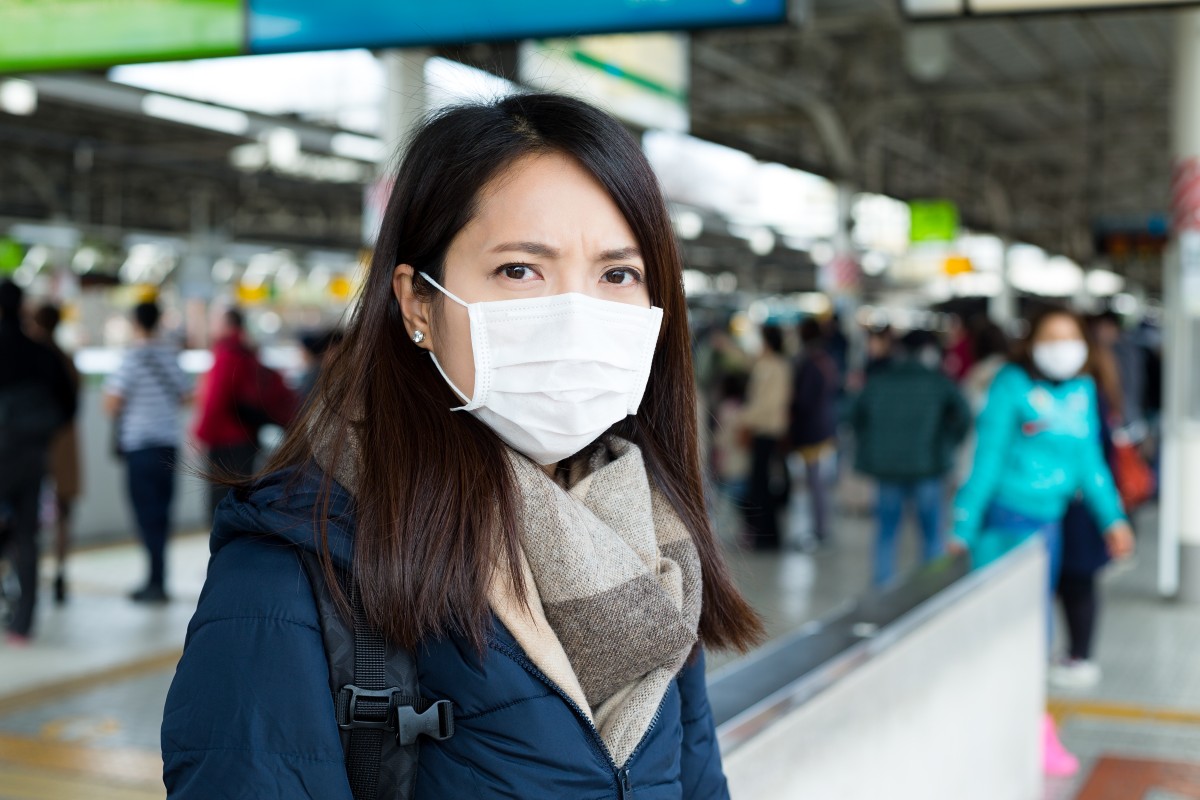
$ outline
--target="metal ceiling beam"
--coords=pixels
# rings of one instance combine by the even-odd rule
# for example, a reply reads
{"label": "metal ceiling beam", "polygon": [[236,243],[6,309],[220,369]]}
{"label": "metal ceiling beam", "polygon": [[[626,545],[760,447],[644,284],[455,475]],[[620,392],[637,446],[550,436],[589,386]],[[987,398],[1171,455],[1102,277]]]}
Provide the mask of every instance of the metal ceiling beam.
{"label": "metal ceiling beam", "polygon": [[809,115],[826,151],[832,170],[836,176],[849,178],[856,172],[857,160],[851,148],[847,131],[836,107],[824,98],[798,84],[762,74],[717,47],[695,44],[692,53],[705,67],[742,85],[746,90],[764,92],[780,101],[804,111]]}

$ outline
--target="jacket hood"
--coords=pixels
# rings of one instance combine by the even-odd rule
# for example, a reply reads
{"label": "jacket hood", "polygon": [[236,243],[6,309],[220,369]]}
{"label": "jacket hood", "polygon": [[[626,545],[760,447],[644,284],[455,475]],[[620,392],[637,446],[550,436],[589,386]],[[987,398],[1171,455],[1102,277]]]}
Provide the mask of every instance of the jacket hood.
{"label": "jacket hood", "polygon": [[[220,503],[215,513],[209,551],[214,555],[229,542],[248,536],[278,538],[280,542],[300,547],[311,552],[319,552],[320,525],[316,512],[321,506],[321,490],[325,476],[314,464],[304,468],[289,468],[265,476],[248,491],[231,491]],[[334,481],[329,499],[327,532],[330,551],[335,565],[342,569],[350,569],[353,549],[353,498],[341,485]]]}

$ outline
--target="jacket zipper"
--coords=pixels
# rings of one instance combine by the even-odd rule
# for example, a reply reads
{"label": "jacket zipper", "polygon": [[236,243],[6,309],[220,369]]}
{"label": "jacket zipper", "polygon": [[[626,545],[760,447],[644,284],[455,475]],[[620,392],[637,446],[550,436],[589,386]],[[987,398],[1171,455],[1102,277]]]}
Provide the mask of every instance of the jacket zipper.
{"label": "jacket zipper", "polygon": [[[493,644],[545,684],[561,698],[587,726],[592,735],[594,742],[604,756],[617,781],[619,800],[626,800],[634,795],[628,768],[618,767],[590,716],[583,711],[578,704],[536,666],[524,656],[499,643]],[[653,716],[650,724],[636,747],[630,754],[626,762],[630,764],[643,747],[659,721],[666,698],[665,692]]]}

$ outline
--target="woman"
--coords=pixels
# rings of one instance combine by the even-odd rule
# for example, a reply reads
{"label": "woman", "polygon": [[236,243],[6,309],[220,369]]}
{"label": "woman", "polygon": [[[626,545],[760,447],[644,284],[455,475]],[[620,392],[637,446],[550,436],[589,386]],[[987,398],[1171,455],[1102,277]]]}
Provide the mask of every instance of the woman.
{"label": "woman", "polygon": [[[1056,592],[1065,619],[1067,653],[1050,666],[1049,677],[1052,684],[1065,689],[1087,689],[1099,683],[1101,669],[1091,658],[1092,642],[1100,608],[1097,590],[1097,575],[1111,560],[1095,519],[1081,499],[1075,498],[1070,503],[1062,521],[1062,554]],[[1108,466],[1112,471],[1115,458],[1112,436],[1114,427],[1120,427],[1124,404],[1124,395],[1116,360],[1096,331],[1097,320],[1092,319],[1091,328],[1089,371],[1097,387],[1099,428],[1096,432]]]}
{"label": "woman", "polygon": [[412,786],[416,798],[727,797],[705,686],[703,646],[747,648],[762,626],[733,585],[705,516],[680,258],[660,191],[636,141],[613,119],[578,101],[551,95],[527,95],[443,112],[417,131],[399,170],[364,287],[346,335],[318,384],[318,401],[309,405],[259,479],[227,497],[216,517],[208,579],[166,707],[163,729],[165,781],[172,799],[221,796],[351,798],[318,618],[298,553],[315,549],[325,565],[328,591],[339,594],[334,570],[348,571],[370,626],[414,655],[422,697],[453,703],[455,733],[443,741],[423,740]]}
{"label": "woman", "polygon": [[751,461],[746,493],[744,514],[749,543],[755,550],[778,550],[782,544],[779,518],[781,510],[787,506],[789,484],[784,449],[788,428],[792,386],[792,367],[784,355],[783,332],[777,325],[764,325],[761,331],[762,349],[750,372],[745,405],[741,417],[741,425],[748,440]]}
{"label": "woman", "polygon": [[[1048,551],[1047,606],[1052,614],[1051,597],[1061,555],[1060,523],[1070,500],[1078,490],[1103,533],[1109,552],[1119,559],[1133,550],[1132,534],[1098,440],[1100,422],[1095,383],[1084,374],[1090,357],[1083,323],[1066,309],[1050,309],[1036,318],[1015,363],[1002,367],[993,381],[977,426],[977,445],[971,475],[956,497],[953,551],[969,550],[976,567],[992,562],[1029,537],[1039,536]],[[1049,774],[1071,774],[1077,769],[1077,761],[1059,743],[1052,718],[1046,715],[1043,722],[1044,766]]]}
{"label": "woman", "polygon": [[[52,479],[55,504],[55,532],[54,547],[55,565],[54,593],[56,603],[63,604],[67,598],[66,566],[70,545],[71,512],[75,501],[81,494],[81,466],[78,424],[73,416],[55,435],[49,448],[48,475]],[[33,325],[31,332],[37,340],[55,352],[67,370],[78,401],[80,390],[80,376],[72,358],[58,345],[55,336],[61,317],[60,308],[48,302],[39,307],[32,316]]]}

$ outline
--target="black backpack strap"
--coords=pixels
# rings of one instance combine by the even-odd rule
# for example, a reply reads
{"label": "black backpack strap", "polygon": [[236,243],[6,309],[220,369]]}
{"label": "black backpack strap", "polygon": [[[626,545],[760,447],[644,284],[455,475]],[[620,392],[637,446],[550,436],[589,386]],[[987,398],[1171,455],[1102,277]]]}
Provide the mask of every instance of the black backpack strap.
{"label": "black backpack strap", "polygon": [[368,625],[362,601],[353,582],[341,577],[349,585],[354,627],[350,627],[333,602],[319,557],[307,551],[301,557],[317,602],[330,674],[330,689],[346,759],[347,773],[355,800],[407,800],[412,797],[419,752],[419,735],[442,741],[454,734],[453,708],[449,700],[431,701],[419,695],[415,661],[410,651],[394,647]]}

